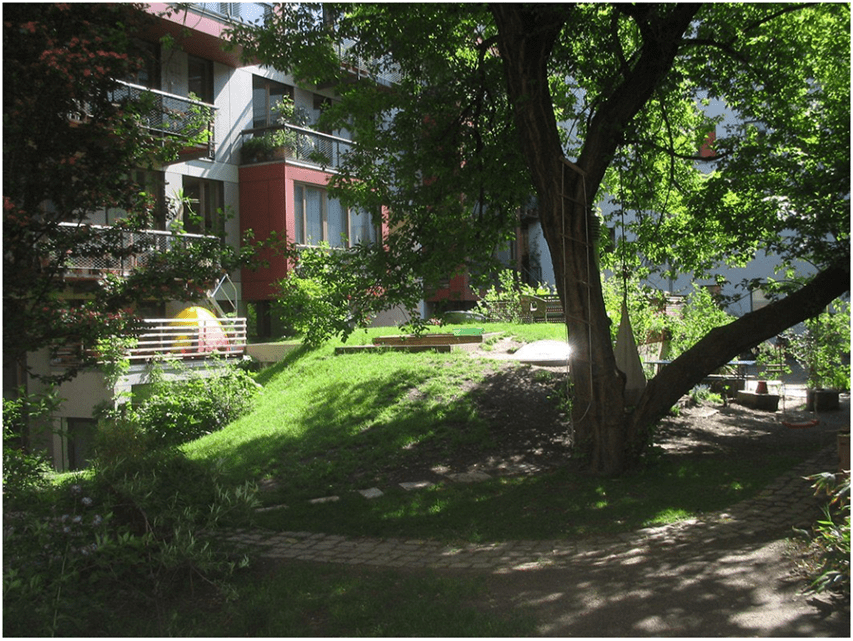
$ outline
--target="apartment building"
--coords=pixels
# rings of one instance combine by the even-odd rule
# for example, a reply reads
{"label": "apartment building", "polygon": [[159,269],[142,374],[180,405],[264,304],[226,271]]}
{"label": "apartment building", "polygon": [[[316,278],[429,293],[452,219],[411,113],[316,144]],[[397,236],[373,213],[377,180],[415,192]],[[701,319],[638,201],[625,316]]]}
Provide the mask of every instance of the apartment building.
{"label": "apartment building", "polygon": [[[189,113],[210,113],[208,143],[184,147],[176,162],[153,169],[137,170],[135,178],[158,198],[155,229],[145,230],[152,252],[212,235],[236,247],[246,229],[254,230],[255,239],[264,239],[272,230],[294,243],[312,245],[322,241],[334,246],[378,239],[380,232],[366,212],[350,211],[328,196],[326,186],[351,142],[347,131],[323,132],[313,128],[323,107],[336,98],[329,90],[299,84],[289,73],[243,62],[239,49],[224,50],[225,30],[236,21],[262,21],[272,8],[266,3],[195,3],[187,5],[152,3],[143,8],[157,19],[152,27],[135,37],[149,50],[152,63],[133,78],[123,80],[117,92],[128,98],[144,93],[154,96],[156,106],[145,124],[165,136],[179,135]],[[85,466],[95,425],[92,410],[118,393],[144,386],[147,367],[154,354],[166,359],[168,376],[177,376],[188,368],[205,372],[212,364],[242,359],[247,352],[248,333],[270,336],[281,335],[271,308],[275,282],[286,275],[287,265],[282,257],[269,253],[268,266],[257,271],[244,270],[224,275],[202,303],[175,301],[152,303],[142,311],[148,325],[137,346],[127,351],[131,367],[114,388],[108,387],[101,372],[85,371],[60,386],[59,397],[64,399],[51,426],[33,441],[49,450],[57,469],[74,469]],[[67,271],[68,298],[73,298],[81,282],[101,278],[105,272],[121,275],[146,258],[136,255],[120,263],[97,257],[75,259]],[[47,350],[28,355],[28,366],[38,374],[56,373],[73,362],[82,346],[69,346],[66,352],[50,355]],[[86,222],[98,229],[108,227],[121,217],[123,212],[107,209],[92,214]],[[291,118],[284,123],[279,108],[281,101],[292,101]],[[28,389],[35,393],[41,385],[36,378],[28,380]],[[181,361],[183,366],[169,371],[167,363]],[[24,381],[4,380],[7,389]],[[250,328],[247,315],[255,321]]]}

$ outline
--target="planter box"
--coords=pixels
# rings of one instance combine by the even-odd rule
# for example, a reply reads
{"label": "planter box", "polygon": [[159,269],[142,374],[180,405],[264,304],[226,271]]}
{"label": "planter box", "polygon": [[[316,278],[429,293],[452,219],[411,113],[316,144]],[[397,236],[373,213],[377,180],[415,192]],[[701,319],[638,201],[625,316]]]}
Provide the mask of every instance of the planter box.
{"label": "planter box", "polygon": [[476,335],[458,334],[427,334],[420,336],[407,335],[403,336],[391,336],[377,337],[373,339],[373,345],[402,346],[430,346],[449,345],[471,343],[480,343],[484,340],[481,333]]}
{"label": "planter box", "polygon": [[840,409],[839,400],[839,392],[835,390],[807,390],[807,411],[819,411],[836,410]]}
{"label": "planter box", "polygon": [[703,384],[707,384],[712,392],[720,394],[729,398],[735,398],[738,391],[744,390],[746,382],[743,378],[721,375],[709,375],[703,380]]}
{"label": "planter box", "polygon": [[780,396],[773,394],[760,394],[750,391],[741,390],[737,392],[736,402],[747,407],[760,410],[774,412],[778,410],[778,405]]}

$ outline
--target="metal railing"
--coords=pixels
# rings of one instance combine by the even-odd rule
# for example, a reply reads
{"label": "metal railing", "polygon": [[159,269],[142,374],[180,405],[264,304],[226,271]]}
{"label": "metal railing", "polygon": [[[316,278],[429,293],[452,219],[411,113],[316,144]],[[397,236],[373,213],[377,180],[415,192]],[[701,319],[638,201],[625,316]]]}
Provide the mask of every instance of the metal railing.
{"label": "metal railing", "polygon": [[150,101],[150,108],[143,114],[144,124],[148,130],[157,134],[185,140],[205,149],[205,157],[213,158],[215,153],[215,121],[216,107],[207,103],[118,80],[119,86],[112,91],[110,99],[113,103]]}
{"label": "metal railing", "polygon": [[[327,168],[336,169],[340,167],[345,156],[353,147],[352,141],[332,135],[293,125],[286,124],[250,129],[241,132],[243,148],[241,152],[242,165],[288,159],[325,169]],[[275,132],[284,132],[285,143],[280,145],[275,143]],[[262,138],[264,144],[246,146],[247,140]]]}
{"label": "metal railing", "polygon": [[126,275],[133,269],[146,266],[151,257],[178,247],[213,237],[194,234],[177,234],[170,232],[154,230],[130,231],[120,231],[120,246],[117,250],[133,250],[132,254],[119,256],[103,253],[104,248],[98,236],[112,230],[109,226],[68,223],[59,223],[60,230],[70,235],[76,233],[82,226],[94,232],[94,238],[75,247],[74,252],[66,257],[64,263],[67,277],[76,278],[94,277],[99,278],[108,273],[119,275]]}
{"label": "metal railing", "polygon": [[209,15],[223,22],[244,22],[258,24],[265,24],[268,15],[273,11],[272,3],[237,2],[231,3],[209,2],[184,4],[175,3],[182,8],[186,8],[191,12],[203,15]]}
{"label": "metal railing", "polygon": [[[144,319],[145,329],[139,336],[135,346],[126,350],[124,354],[131,364],[140,364],[156,360],[196,360],[209,358],[230,359],[241,359],[245,352],[247,343],[247,323],[245,318],[189,319]],[[68,367],[78,365],[86,358],[99,357],[95,351],[76,344],[57,349],[50,363],[55,367]]]}
{"label": "metal railing", "polygon": [[367,59],[354,55],[350,52],[357,43],[353,40],[346,39],[335,45],[336,52],[341,62],[343,68],[360,77],[371,78],[379,84],[390,88],[401,81],[402,75],[396,65],[382,62],[377,59]]}

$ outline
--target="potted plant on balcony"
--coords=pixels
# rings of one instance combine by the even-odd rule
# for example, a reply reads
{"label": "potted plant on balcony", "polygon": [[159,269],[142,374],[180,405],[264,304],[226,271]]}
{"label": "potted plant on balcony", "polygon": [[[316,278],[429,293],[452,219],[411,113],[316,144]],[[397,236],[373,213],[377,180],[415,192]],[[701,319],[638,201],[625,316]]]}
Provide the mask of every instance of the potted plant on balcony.
{"label": "potted plant on balcony", "polygon": [[304,109],[295,106],[294,100],[289,97],[284,97],[274,105],[273,110],[277,115],[276,124],[282,128],[271,129],[244,142],[242,146],[242,153],[244,162],[261,162],[292,157],[302,136],[298,132],[284,127],[284,125],[293,125],[303,127],[308,124],[308,117]]}
{"label": "potted plant on balcony", "polygon": [[850,389],[850,305],[845,302],[838,302],[832,311],[828,310],[816,317],[805,321],[805,329],[802,333],[790,335],[790,348],[793,356],[803,367],[807,376],[807,409],[814,411],[837,409],[839,405],[839,393]]}

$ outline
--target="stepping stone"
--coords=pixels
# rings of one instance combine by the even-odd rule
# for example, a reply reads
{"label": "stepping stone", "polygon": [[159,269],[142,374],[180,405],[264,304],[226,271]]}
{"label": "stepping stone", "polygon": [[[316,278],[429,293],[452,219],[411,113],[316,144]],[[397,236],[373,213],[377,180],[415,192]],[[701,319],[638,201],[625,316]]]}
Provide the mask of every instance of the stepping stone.
{"label": "stepping stone", "polygon": [[403,482],[398,484],[405,490],[409,491],[417,489],[421,489],[429,487],[433,485],[433,483],[426,481],[416,481],[414,482]]}
{"label": "stepping stone", "polygon": [[468,483],[479,482],[488,480],[492,478],[490,475],[484,472],[476,471],[471,472],[448,474],[447,477],[455,482]]}
{"label": "stepping stone", "polygon": [[358,491],[361,495],[368,499],[372,499],[377,498],[383,496],[383,492],[376,487]]}
{"label": "stepping stone", "polygon": [[267,512],[280,509],[286,509],[289,507],[284,504],[279,504],[281,505],[276,505],[264,507],[256,508],[255,512],[260,513]]}
{"label": "stepping stone", "polygon": [[513,355],[514,359],[527,364],[545,366],[566,366],[569,360],[570,351],[568,343],[564,341],[550,340],[541,340],[523,346]]}
{"label": "stepping stone", "polygon": [[328,496],[310,500],[309,503],[314,504],[319,504],[332,502],[336,502],[340,500],[340,496]]}

